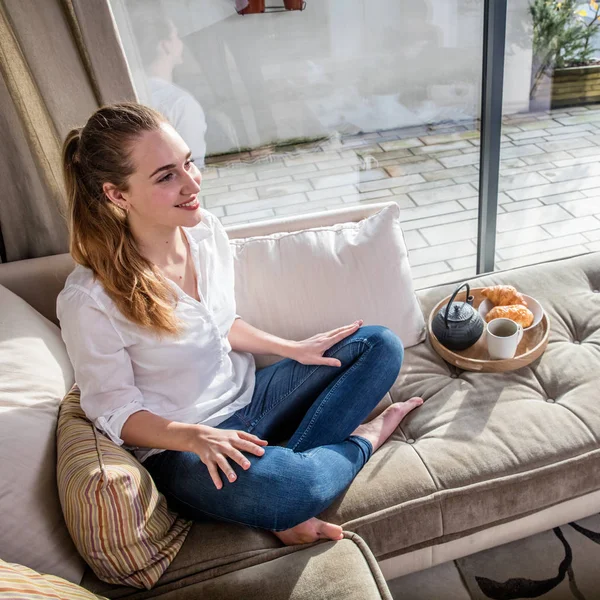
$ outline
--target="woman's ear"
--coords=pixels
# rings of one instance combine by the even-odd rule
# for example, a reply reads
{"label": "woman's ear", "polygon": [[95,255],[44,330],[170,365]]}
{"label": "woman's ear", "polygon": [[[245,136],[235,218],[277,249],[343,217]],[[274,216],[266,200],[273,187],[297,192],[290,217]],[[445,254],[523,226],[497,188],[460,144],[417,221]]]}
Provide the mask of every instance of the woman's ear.
{"label": "woman's ear", "polygon": [[123,193],[113,184],[107,182],[103,184],[102,189],[108,200],[112,202],[121,208],[127,211],[129,210],[129,204],[123,195]]}

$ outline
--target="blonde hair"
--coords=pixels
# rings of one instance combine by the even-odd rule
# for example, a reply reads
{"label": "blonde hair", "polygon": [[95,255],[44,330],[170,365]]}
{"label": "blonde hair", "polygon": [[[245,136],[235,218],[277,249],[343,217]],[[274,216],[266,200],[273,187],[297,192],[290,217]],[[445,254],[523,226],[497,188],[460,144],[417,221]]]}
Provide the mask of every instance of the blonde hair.
{"label": "blonde hair", "polygon": [[125,211],[108,199],[103,190],[103,184],[108,181],[122,191],[128,191],[128,180],[135,170],[130,151],[132,144],[142,133],[159,129],[161,123],[168,122],[160,113],[144,105],[126,102],[103,106],[90,117],[84,127],[72,129],[67,135],[63,145],[63,171],[67,195],[71,255],[77,263],[91,269],[121,313],[131,321],[160,335],[180,333],[180,324],[173,311],[178,296],[158,269],[142,255],[131,232]]}

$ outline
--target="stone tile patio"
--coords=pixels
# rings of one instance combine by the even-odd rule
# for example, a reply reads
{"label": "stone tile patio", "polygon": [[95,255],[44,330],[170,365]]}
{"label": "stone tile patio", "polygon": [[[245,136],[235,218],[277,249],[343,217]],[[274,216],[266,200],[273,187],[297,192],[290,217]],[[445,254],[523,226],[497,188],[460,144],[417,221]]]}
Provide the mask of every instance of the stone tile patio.
{"label": "stone tile patio", "polygon": [[[466,122],[390,130],[345,137],[335,137],[320,142],[284,147],[268,147],[245,153],[207,158],[202,189],[204,207],[216,214],[225,226],[377,202],[394,201],[399,204],[416,287],[422,288],[475,275],[477,234],[479,163],[479,135],[477,122]],[[497,270],[600,250],[600,105],[508,116],[503,125],[496,262]]]}

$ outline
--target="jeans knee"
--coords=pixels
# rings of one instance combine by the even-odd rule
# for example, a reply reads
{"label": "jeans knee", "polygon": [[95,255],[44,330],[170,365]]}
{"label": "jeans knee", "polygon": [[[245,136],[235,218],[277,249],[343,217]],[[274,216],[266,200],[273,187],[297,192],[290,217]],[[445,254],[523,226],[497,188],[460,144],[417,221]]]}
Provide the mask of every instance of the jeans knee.
{"label": "jeans knee", "polygon": [[399,336],[386,326],[376,325],[361,328],[361,333],[367,334],[369,342],[385,347],[387,360],[396,360],[398,371],[400,370],[404,357],[404,346]]}

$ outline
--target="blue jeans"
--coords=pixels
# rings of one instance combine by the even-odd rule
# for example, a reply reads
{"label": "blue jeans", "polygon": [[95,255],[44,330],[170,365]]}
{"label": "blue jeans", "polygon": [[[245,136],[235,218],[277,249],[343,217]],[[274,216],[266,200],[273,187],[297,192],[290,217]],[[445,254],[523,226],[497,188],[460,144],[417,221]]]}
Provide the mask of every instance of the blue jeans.
{"label": "blue jeans", "polygon": [[305,365],[287,358],[257,371],[252,402],[217,426],[222,429],[244,430],[276,445],[289,438],[285,447],[268,445],[262,457],[243,452],[252,465],[247,471],[229,459],[237,478],[231,483],[222,473],[223,487],[217,490],[206,467],[195,453],[168,450],[145,459],[144,465],[165,497],[170,508],[186,518],[201,521],[217,519],[275,531],[286,530],[319,514],[348,486],[373,453],[372,444],[365,438],[351,434],[365,419],[390,389],[399,374],[404,355],[403,342],[387,327],[374,325],[362,327],[327,350],[323,356],[338,358],[343,366]]}

